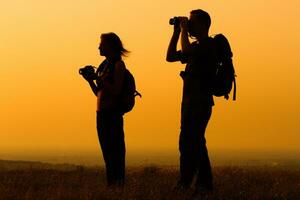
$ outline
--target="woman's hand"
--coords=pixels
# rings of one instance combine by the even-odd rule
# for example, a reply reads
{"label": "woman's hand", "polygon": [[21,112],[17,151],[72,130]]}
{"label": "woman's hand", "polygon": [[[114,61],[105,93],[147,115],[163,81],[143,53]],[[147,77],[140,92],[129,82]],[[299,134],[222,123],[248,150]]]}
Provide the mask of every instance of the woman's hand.
{"label": "woman's hand", "polygon": [[82,74],[82,76],[87,82],[91,82],[95,79],[94,78],[92,75],[88,74]]}
{"label": "woman's hand", "polygon": [[80,69],[80,73],[83,77],[85,80],[89,82],[94,80],[96,79],[96,75],[94,71],[94,69],[95,67],[91,65],[88,65],[84,67],[85,68]]}

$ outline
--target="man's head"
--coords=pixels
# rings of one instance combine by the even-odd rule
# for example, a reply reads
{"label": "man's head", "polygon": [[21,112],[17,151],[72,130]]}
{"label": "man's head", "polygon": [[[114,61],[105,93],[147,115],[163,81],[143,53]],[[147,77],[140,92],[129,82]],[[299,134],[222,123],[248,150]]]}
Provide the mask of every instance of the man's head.
{"label": "man's head", "polygon": [[198,10],[192,10],[190,13],[189,26],[189,31],[191,36],[195,37],[199,36],[208,35],[209,30],[211,23],[211,19],[208,13],[200,9],[196,9]]}

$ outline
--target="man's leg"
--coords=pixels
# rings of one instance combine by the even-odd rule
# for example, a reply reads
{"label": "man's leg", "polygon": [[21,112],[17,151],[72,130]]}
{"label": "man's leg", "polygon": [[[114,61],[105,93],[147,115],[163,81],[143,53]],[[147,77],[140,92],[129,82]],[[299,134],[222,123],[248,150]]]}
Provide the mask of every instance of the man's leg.
{"label": "man's leg", "polygon": [[179,186],[186,187],[186,188],[190,187],[191,183],[192,183],[196,168],[193,156],[194,151],[193,150],[193,139],[192,128],[193,120],[192,113],[191,109],[183,106],[182,108],[181,115],[181,129],[179,142],[180,158],[180,179],[178,183]]}
{"label": "man's leg", "polygon": [[203,106],[198,112],[195,117],[197,119],[198,123],[196,127],[198,133],[197,134],[197,152],[199,153],[195,154],[198,156],[197,161],[197,166],[198,174],[196,184],[197,187],[202,187],[209,190],[213,189],[212,175],[210,162],[206,145],[205,132],[208,123],[211,116],[212,109],[211,106]]}

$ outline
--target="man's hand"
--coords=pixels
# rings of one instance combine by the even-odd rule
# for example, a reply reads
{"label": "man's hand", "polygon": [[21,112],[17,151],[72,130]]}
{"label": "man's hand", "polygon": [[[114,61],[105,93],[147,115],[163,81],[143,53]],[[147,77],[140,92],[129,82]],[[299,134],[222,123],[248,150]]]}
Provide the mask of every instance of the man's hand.
{"label": "man's hand", "polygon": [[183,54],[190,55],[194,52],[193,51],[191,44],[189,40],[188,27],[188,22],[189,22],[187,17],[180,17],[181,36],[181,49]]}
{"label": "man's hand", "polygon": [[181,32],[182,31],[188,31],[188,18],[186,17],[179,17],[180,23]]}
{"label": "man's hand", "polygon": [[174,33],[176,33],[180,34],[181,30],[180,25],[180,23],[175,23],[173,29],[174,27]]}

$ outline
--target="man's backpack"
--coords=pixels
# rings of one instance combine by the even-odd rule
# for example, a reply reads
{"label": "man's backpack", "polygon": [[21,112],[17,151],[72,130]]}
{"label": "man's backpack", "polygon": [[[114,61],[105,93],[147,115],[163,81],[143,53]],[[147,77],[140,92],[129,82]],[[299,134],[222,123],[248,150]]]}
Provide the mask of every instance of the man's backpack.
{"label": "man's backpack", "polygon": [[125,71],[123,87],[120,98],[120,108],[122,112],[124,114],[132,110],[135,104],[135,98],[136,96],[140,96],[141,98],[141,94],[137,91],[136,90],[135,80],[133,76],[129,70],[127,68]]}
{"label": "man's backpack", "polygon": [[229,93],[230,93],[232,89],[232,85],[234,85],[233,98],[233,100],[236,100],[236,87],[235,72],[232,60],[232,56],[233,56],[230,46],[229,42],[223,34],[218,34],[213,37],[216,47],[217,58],[217,62],[215,74],[213,84],[213,95],[218,96],[216,97],[224,96],[224,98],[228,100],[229,98]]}

